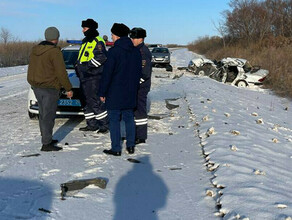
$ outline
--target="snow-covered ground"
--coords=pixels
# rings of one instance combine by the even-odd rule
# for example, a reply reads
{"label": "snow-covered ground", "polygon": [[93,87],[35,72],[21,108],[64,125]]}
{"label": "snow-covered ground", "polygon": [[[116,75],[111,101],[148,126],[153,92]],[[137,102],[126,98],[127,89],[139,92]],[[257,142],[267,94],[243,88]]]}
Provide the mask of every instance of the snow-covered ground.
{"label": "snow-covered ground", "polygon": [[[153,68],[152,89],[149,95],[149,137],[146,144],[138,145],[134,155],[128,155],[124,150],[121,157],[113,157],[102,154],[102,150],[110,148],[109,134],[84,133],[77,130],[86,123],[82,118],[56,118],[55,137],[61,141],[60,145],[65,149],[61,152],[40,152],[40,140],[38,122],[28,119],[26,105],[27,82],[23,67],[13,68],[0,68],[0,91],[0,117],[1,121],[0,164],[0,219],[145,219],[181,219],[185,220],[200,219],[234,219],[292,219],[292,124],[291,101],[275,96],[271,91],[255,88],[239,88],[223,84],[208,78],[199,78],[181,71],[167,72],[163,69]],[[100,177],[107,180],[107,188],[103,189],[91,185],[61,200],[60,191],[60,184],[72,180],[86,179]],[[171,60],[173,67],[186,66],[191,58],[198,56],[184,49],[172,50]],[[131,163],[128,158],[136,159],[142,163]],[[150,119],[161,115],[161,120]]]}

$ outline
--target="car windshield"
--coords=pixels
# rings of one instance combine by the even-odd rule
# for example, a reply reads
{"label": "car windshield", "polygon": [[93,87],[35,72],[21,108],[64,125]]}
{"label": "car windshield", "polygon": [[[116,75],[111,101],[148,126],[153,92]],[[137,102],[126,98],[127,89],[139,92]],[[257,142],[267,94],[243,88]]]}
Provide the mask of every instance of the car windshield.
{"label": "car windshield", "polygon": [[62,51],[64,60],[66,67],[66,69],[74,69],[74,65],[78,57],[78,50],[64,50]]}
{"label": "car windshield", "polygon": [[169,53],[168,49],[166,48],[154,48],[152,51],[152,53]]}

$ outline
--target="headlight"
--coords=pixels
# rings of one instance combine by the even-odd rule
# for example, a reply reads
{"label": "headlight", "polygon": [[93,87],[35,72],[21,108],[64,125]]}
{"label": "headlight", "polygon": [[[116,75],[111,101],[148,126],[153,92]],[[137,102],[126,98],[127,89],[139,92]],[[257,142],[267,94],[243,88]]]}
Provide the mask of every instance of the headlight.
{"label": "headlight", "polygon": [[165,56],[166,59],[169,59],[169,56]]}
{"label": "headlight", "polygon": [[33,105],[37,105],[37,102],[33,100],[30,100],[30,105],[32,106]]}

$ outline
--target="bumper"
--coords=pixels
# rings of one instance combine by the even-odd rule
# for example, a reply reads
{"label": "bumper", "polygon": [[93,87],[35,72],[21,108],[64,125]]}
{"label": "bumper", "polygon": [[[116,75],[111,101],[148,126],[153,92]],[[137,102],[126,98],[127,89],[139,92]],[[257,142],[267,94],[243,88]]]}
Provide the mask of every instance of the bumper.
{"label": "bumper", "polygon": [[[62,115],[66,116],[73,115],[84,115],[84,112],[81,110],[77,111],[61,110],[59,107],[56,112],[57,115]],[[39,113],[39,111],[38,106],[30,106],[28,110],[30,113],[38,115]]]}

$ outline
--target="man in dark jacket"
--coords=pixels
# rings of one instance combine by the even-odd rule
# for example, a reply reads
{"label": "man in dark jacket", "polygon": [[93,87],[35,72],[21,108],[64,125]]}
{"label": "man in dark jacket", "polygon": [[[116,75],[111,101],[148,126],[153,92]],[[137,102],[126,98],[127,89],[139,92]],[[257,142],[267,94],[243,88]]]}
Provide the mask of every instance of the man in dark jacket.
{"label": "man in dark jacket", "polygon": [[27,79],[33,90],[37,99],[39,108],[39,123],[42,139],[42,146],[41,151],[58,151],[62,149],[61,147],[53,146],[59,141],[51,139],[56,115],[57,106],[57,102],[59,98],[59,91],[62,86],[67,92],[67,97],[70,98],[74,95],[71,90],[72,86],[69,80],[62,54],[60,48],[56,46],[59,38],[59,32],[57,28],[53,27],[48,27],[45,32],[45,37],[46,41],[42,41],[39,45],[34,46],[30,55]]}
{"label": "man in dark jacket", "polygon": [[81,48],[80,48],[76,66],[76,73],[80,80],[80,86],[82,90],[83,96],[85,100],[85,104],[84,113],[87,124],[87,126],[79,129],[79,130],[84,131],[97,131],[101,133],[104,133],[108,131],[108,121],[107,112],[104,103],[101,102],[97,94],[100,82],[101,75],[103,70],[103,65],[106,60],[106,54],[105,43],[102,37],[100,37],[98,31],[97,32],[98,24],[92,19],[88,19],[83,21],[81,26],[82,26],[85,37],[82,42]]}
{"label": "man in dark jacket", "polygon": [[146,36],[146,31],[141,28],[133,28],[130,32],[130,37],[135,47],[139,49],[142,57],[142,76],[140,80],[140,86],[138,92],[137,102],[137,106],[134,112],[135,117],[136,131],[136,144],[145,143],[147,138],[147,124],[148,120],[147,113],[147,96],[150,90],[151,84],[152,65],[151,62],[152,55],[148,48],[144,43],[144,39]]}
{"label": "man in dark jacket", "polygon": [[125,121],[126,133],[126,144],[128,153],[133,155],[135,144],[135,130],[134,115],[133,111],[136,106],[137,93],[141,76],[142,67],[141,66],[142,61],[140,52],[133,44],[128,36],[129,32],[129,28],[123,24],[115,23],[111,29],[114,46],[108,52],[107,62],[105,64],[100,87],[99,94],[101,101],[105,102],[109,117],[109,123],[111,142],[111,150],[104,150],[104,153],[116,156],[121,156],[121,143],[120,124],[121,118]]}

